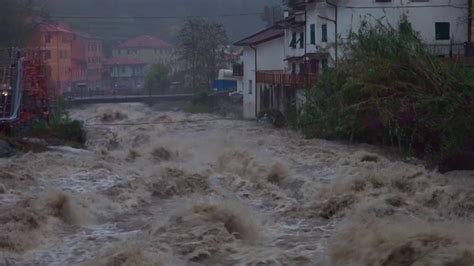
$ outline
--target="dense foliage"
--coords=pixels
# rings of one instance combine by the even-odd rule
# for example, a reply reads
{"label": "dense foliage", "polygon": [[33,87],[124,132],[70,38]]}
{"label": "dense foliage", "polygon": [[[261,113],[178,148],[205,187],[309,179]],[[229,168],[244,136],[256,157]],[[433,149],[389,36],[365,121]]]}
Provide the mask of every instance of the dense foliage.
{"label": "dense foliage", "polygon": [[72,119],[66,109],[65,101],[59,98],[56,102],[56,109],[51,120],[47,122],[43,120],[37,122],[25,133],[28,136],[45,139],[49,143],[55,145],[69,145],[75,147],[82,147],[86,141],[86,132],[84,128],[83,122]]}
{"label": "dense foliage", "polygon": [[154,64],[150,69],[147,74],[145,82],[145,89],[144,93],[156,95],[157,94],[167,94],[171,83],[170,76],[170,69],[166,66],[162,64]]}
{"label": "dense foliage", "polygon": [[459,152],[474,139],[473,78],[472,72],[461,67],[448,63],[426,51],[418,36],[404,19],[398,29],[378,23],[374,24],[363,22],[360,30],[351,37],[346,48],[347,58],[338,63],[337,67],[324,73],[316,86],[309,94],[300,120],[300,124],[306,136],[348,140],[395,146],[412,154],[425,157],[432,163],[439,163]]}
{"label": "dense foliage", "polygon": [[222,65],[224,58],[224,49],[228,42],[227,35],[223,25],[207,19],[201,18],[193,18],[185,21],[185,22],[179,33],[179,39],[178,54],[184,65],[189,76],[186,86],[196,91],[209,90],[211,85],[215,78],[218,70]]}
{"label": "dense foliage", "polygon": [[0,47],[22,46],[27,42],[30,35],[42,20],[42,16],[40,10],[35,6],[33,1],[21,0],[2,0],[0,10]]}

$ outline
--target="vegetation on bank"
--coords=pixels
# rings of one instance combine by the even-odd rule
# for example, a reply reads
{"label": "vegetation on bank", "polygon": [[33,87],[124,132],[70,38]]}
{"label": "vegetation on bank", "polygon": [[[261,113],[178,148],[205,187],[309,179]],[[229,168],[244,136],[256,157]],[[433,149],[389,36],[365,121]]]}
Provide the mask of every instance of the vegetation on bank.
{"label": "vegetation on bank", "polygon": [[146,94],[154,95],[172,93],[169,90],[171,83],[171,71],[169,67],[163,64],[155,64],[151,66],[151,67],[146,76],[145,84],[143,93]]}
{"label": "vegetation on bank", "polygon": [[338,139],[394,146],[413,155],[422,157],[432,164],[439,164],[461,152],[471,145],[474,138],[474,111],[473,107],[474,75],[472,71],[444,61],[428,52],[417,34],[403,18],[401,24],[396,28],[379,23],[363,22],[359,31],[352,35],[345,48],[347,57],[340,61],[335,68],[324,72],[314,89],[309,92],[299,123],[305,136],[332,139]]}
{"label": "vegetation on bank", "polygon": [[56,101],[56,108],[49,122],[44,120],[38,121],[31,125],[23,134],[25,136],[43,139],[51,145],[66,145],[79,148],[84,146],[86,139],[86,133],[83,122],[72,119],[66,109],[65,101],[60,99]]}
{"label": "vegetation on bank", "polygon": [[186,111],[186,112],[193,113],[209,113],[210,111],[210,101],[209,96],[207,92],[203,92],[196,94],[189,105],[187,106]]}

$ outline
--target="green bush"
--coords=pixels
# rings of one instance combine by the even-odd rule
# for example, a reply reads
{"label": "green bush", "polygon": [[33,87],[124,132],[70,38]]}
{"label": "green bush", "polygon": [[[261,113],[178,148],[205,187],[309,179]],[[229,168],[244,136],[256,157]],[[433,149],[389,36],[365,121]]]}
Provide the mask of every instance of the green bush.
{"label": "green bush", "polygon": [[86,141],[86,133],[83,122],[71,119],[67,111],[63,100],[60,99],[56,101],[57,107],[50,121],[38,121],[34,123],[26,133],[26,135],[39,138],[42,138],[54,145],[70,145],[76,147],[82,147]]}
{"label": "green bush", "polygon": [[191,101],[191,104],[187,107],[186,111],[190,113],[208,113],[210,110],[210,101],[208,93],[204,92],[203,92],[196,94]]}
{"label": "green bush", "polygon": [[437,164],[459,152],[474,135],[473,88],[473,72],[446,62],[428,52],[416,33],[412,30],[409,23],[403,18],[401,23],[397,29],[378,22],[374,24],[364,21],[359,31],[352,35],[345,48],[346,58],[340,61],[337,67],[322,74],[315,88],[308,93],[307,98],[300,121],[301,128],[308,137],[319,137],[331,139],[347,139],[355,141],[395,146],[412,154],[424,157],[432,163]]}

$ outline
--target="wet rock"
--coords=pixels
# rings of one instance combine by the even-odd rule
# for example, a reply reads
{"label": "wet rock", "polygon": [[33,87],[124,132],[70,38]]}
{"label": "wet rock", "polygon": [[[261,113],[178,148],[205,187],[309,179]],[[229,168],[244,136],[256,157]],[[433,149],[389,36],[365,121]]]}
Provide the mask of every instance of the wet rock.
{"label": "wet rock", "polygon": [[7,158],[12,156],[15,155],[16,151],[15,147],[9,142],[4,140],[0,140],[0,158]]}
{"label": "wet rock", "polygon": [[4,185],[0,183],[0,194],[3,194],[7,192],[5,191],[7,191],[5,186]]}

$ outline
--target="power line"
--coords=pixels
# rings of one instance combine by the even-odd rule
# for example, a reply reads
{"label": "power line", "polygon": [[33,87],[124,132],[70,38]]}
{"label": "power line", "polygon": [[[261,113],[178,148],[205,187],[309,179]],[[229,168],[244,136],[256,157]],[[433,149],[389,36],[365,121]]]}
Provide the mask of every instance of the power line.
{"label": "power line", "polygon": [[68,15],[51,15],[50,17],[54,19],[76,19],[80,20],[84,19],[89,20],[119,20],[126,19],[124,20],[135,19],[153,20],[170,19],[175,19],[198,18],[204,18],[227,17],[236,17],[255,16],[259,16],[263,13],[259,12],[254,12],[250,13],[242,13],[230,14],[208,15],[202,15],[180,16],[90,16]]}

